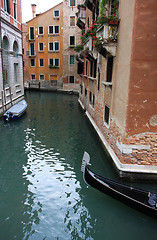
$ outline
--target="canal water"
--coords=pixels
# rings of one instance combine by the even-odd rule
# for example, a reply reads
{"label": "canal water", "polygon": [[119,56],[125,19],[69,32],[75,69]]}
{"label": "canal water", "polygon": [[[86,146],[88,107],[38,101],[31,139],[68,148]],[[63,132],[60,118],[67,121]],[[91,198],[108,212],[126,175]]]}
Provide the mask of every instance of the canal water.
{"label": "canal water", "polygon": [[[26,92],[26,99],[28,103],[28,108],[26,114],[22,116],[19,120],[6,123],[0,120],[0,226],[0,240],[26,239],[33,240],[51,240],[55,239],[62,240],[80,239],[97,240],[121,240],[144,239],[157,240],[157,220],[143,214],[124,205],[123,204],[88,186],[84,183],[80,169],[83,154],[85,150],[91,155],[91,169],[100,174],[113,179],[119,180],[113,167],[110,158],[104,150],[87,118],[79,106],[77,96],[68,95],[46,92]],[[157,192],[157,185],[149,183],[130,183],[145,189],[150,189]]]}

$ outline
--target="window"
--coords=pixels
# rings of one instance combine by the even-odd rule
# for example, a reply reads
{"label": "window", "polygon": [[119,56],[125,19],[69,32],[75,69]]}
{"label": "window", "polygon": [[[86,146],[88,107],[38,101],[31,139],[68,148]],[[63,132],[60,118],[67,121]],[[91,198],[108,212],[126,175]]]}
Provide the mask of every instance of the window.
{"label": "window", "polygon": [[78,62],[77,65],[77,74],[83,74],[84,67],[84,63],[82,62]]}
{"label": "window", "polygon": [[57,25],[55,26],[49,26],[49,34],[59,34],[59,26]]}
{"label": "window", "polygon": [[31,80],[36,80],[36,75],[35,74],[31,74]]}
{"label": "window", "polygon": [[18,64],[16,63],[14,63],[14,78],[16,84],[18,81]]}
{"label": "window", "polygon": [[86,61],[86,70],[85,74],[87,77],[88,73],[88,61]]}
{"label": "window", "polygon": [[90,61],[90,77],[92,77],[93,71],[93,61]]}
{"label": "window", "polygon": [[54,11],[54,17],[59,17],[59,10],[55,10],[57,11]]}
{"label": "window", "polygon": [[70,16],[70,26],[75,26],[75,16]]}
{"label": "window", "polygon": [[59,51],[59,42],[55,42],[54,45],[54,49],[55,51]]}
{"label": "window", "polygon": [[93,93],[93,99],[92,104],[94,108],[95,105],[95,95]]}
{"label": "window", "polygon": [[35,54],[34,43],[30,43],[30,56],[35,56]]}
{"label": "window", "polygon": [[30,35],[30,40],[34,40],[34,27],[30,27],[29,31]]}
{"label": "window", "polygon": [[9,68],[8,53],[9,55],[8,50],[9,46],[9,42],[7,37],[4,37],[3,40],[2,44],[3,52],[2,51],[3,57],[3,73],[4,81],[4,85],[7,86],[9,85],[9,74],[10,76],[9,72]]}
{"label": "window", "polygon": [[70,36],[70,46],[74,46],[75,44],[75,36]]}
{"label": "window", "polygon": [[44,27],[40,26],[38,31],[39,35],[41,35],[45,32],[43,32],[43,28]]}
{"label": "window", "polygon": [[44,59],[39,59],[39,66],[42,67],[44,66]]}
{"label": "window", "polygon": [[52,66],[53,66],[53,59],[49,59],[49,65]]}
{"label": "window", "polygon": [[44,44],[43,43],[39,43],[39,51],[44,51]]}
{"label": "window", "polygon": [[8,12],[10,15],[10,0],[4,0],[4,10]]}
{"label": "window", "polygon": [[14,19],[17,19],[17,2],[16,1],[18,0],[13,0],[13,11]]}
{"label": "window", "polygon": [[53,51],[53,42],[50,42],[49,45],[49,51]]}
{"label": "window", "polygon": [[83,92],[83,87],[84,86],[80,85],[80,94],[84,93]]}
{"label": "window", "polygon": [[13,47],[14,57],[18,57],[18,45],[16,40],[13,45]]}
{"label": "window", "polygon": [[70,55],[70,65],[74,65],[75,61],[74,63],[75,58],[74,55]]}
{"label": "window", "polygon": [[49,59],[49,66],[54,66],[59,67],[59,59]]}
{"label": "window", "polygon": [[40,74],[39,77],[40,80],[44,80],[44,74]]}
{"label": "window", "polygon": [[108,106],[106,104],[105,106],[104,115],[104,119],[105,123],[109,124],[109,120],[110,110]]}
{"label": "window", "polygon": [[71,7],[75,6],[75,0],[70,0],[70,6],[73,6]]}
{"label": "window", "polygon": [[74,76],[69,76],[69,83],[74,83]]}
{"label": "window", "polygon": [[113,56],[109,56],[111,57],[108,57],[107,62],[107,80],[105,81],[109,82],[112,82],[112,76],[113,62]]}
{"label": "window", "polygon": [[55,64],[54,65],[58,67],[59,67],[59,59],[53,59],[55,60]]}
{"label": "window", "polygon": [[59,26],[54,26],[54,32],[55,34],[59,33]]}
{"label": "window", "polygon": [[53,26],[49,26],[49,34],[53,34]]}
{"label": "window", "polygon": [[91,105],[92,103],[92,93],[90,91],[89,96],[89,101]]}
{"label": "window", "polygon": [[31,58],[33,59],[30,59],[30,66],[33,67],[35,66],[35,59]]}
{"label": "window", "polygon": [[98,67],[98,92],[100,89],[100,69]]}

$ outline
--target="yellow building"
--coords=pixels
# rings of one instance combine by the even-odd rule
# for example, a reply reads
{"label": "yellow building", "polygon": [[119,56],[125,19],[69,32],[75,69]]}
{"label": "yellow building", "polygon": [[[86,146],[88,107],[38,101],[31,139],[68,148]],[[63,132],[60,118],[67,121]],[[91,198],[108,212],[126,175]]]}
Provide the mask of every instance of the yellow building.
{"label": "yellow building", "polygon": [[61,3],[41,14],[36,15],[35,12],[36,5],[34,3],[32,6],[32,11],[34,15],[33,19],[27,22],[27,39],[23,39],[23,41],[27,41],[28,45],[28,49],[26,52],[26,54],[29,59],[29,79],[26,80],[29,81],[29,84],[39,84],[40,87],[46,87],[50,88],[56,86],[61,87],[63,85],[61,80],[63,71],[63,56],[62,58],[63,47],[63,3]]}

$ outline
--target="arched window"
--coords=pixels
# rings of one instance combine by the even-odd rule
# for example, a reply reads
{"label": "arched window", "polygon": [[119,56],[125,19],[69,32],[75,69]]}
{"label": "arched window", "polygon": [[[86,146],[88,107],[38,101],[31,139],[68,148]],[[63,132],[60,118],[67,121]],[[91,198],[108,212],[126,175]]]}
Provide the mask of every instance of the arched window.
{"label": "arched window", "polygon": [[18,45],[16,41],[14,41],[13,47],[14,57],[18,57],[18,54],[17,56],[18,52]]}
{"label": "arched window", "polygon": [[9,65],[8,56],[9,42],[7,37],[5,35],[2,42],[3,56],[3,78],[4,84],[5,86],[9,85]]}

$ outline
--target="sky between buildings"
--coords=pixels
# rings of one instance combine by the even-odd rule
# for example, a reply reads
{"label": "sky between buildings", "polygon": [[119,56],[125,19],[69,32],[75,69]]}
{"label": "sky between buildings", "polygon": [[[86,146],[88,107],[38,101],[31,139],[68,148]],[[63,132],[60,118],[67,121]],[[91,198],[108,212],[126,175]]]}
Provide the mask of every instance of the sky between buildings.
{"label": "sky between buildings", "polygon": [[42,13],[56,5],[60,3],[61,2],[63,1],[61,0],[22,0],[22,21],[23,23],[28,21],[32,19],[32,15],[31,4],[36,4],[37,6],[36,13]]}

